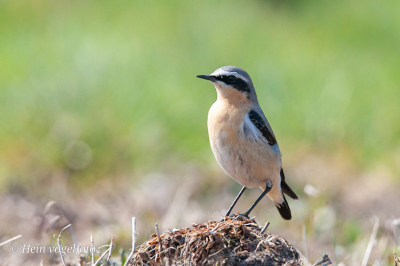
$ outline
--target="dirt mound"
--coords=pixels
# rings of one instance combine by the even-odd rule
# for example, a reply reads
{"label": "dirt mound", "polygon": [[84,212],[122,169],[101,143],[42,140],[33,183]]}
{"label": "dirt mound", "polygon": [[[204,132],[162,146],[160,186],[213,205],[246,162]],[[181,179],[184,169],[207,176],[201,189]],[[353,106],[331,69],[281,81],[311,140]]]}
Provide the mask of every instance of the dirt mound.
{"label": "dirt mound", "polygon": [[151,239],[142,244],[132,258],[129,265],[243,265],[301,265],[299,253],[281,237],[270,234],[266,232],[262,234],[262,228],[253,220],[240,216],[234,216],[232,217],[227,217],[222,221],[212,221],[202,224],[193,224],[191,228],[179,229],[175,229],[165,232],[160,235],[161,243],[160,247],[157,234],[153,234]]}

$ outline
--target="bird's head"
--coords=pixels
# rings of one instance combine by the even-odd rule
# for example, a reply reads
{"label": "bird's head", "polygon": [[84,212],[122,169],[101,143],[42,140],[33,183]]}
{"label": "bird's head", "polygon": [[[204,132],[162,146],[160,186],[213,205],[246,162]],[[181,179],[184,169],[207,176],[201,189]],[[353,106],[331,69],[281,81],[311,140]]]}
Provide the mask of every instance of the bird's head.
{"label": "bird's head", "polygon": [[242,104],[257,104],[257,98],[253,84],[250,77],[246,71],[240,68],[233,66],[226,66],[219,68],[209,75],[199,75],[195,77],[205,79],[211,81],[214,85],[217,91],[218,99],[225,99],[233,103]]}

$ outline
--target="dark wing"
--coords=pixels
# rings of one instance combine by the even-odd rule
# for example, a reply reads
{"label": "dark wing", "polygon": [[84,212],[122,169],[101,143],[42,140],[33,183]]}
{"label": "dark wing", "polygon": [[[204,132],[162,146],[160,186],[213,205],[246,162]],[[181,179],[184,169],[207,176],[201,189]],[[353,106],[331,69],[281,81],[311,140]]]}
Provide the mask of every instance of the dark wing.
{"label": "dark wing", "polygon": [[285,181],[285,176],[283,170],[283,169],[282,167],[280,172],[281,178],[281,188],[283,192],[293,199],[298,199],[297,195],[295,194]]}
{"label": "dark wing", "polygon": [[272,146],[276,144],[277,142],[274,136],[270,130],[267,126],[262,118],[256,111],[252,110],[249,113],[249,117],[251,121],[257,128],[262,133],[263,137],[267,140],[269,145]]}
{"label": "dark wing", "polygon": [[[262,118],[256,111],[252,110],[249,113],[249,117],[251,121],[257,128],[262,133],[263,137],[267,140],[269,145],[272,146],[276,144],[277,142],[273,134],[266,124]],[[281,178],[281,188],[283,192],[293,199],[298,199],[297,195],[295,194],[285,181],[285,176],[282,167],[280,172]]]}

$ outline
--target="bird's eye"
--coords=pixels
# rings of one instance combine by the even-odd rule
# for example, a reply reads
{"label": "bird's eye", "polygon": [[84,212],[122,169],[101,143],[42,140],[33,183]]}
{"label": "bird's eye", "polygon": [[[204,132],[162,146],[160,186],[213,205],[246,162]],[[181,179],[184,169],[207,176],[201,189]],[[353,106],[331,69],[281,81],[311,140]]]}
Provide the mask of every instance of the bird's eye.
{"label": "bird's eye", "polygon": [[237,79],[235,76],[231,75],[229,76],[228,77],[228,81],[232,83],[233,82]]}

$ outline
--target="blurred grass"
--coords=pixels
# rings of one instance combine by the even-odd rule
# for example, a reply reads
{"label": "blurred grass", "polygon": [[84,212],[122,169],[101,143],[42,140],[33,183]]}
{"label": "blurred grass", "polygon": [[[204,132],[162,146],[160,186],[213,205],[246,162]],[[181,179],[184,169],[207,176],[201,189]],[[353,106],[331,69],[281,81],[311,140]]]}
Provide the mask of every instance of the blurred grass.
{"label": "blurred grass", "polygon": [[362,168],[376,161],[382,161],[389,165],[394,173],[399,174],[400,127],[399,52],[398,46],[400,35],[399,3],[394,1],[382,5],[371,1],[340,1],[330,2],[308,1],[255,1],[251,2],[241,1],[175,1],[128,1],[118,2],[96,1],[73,2],[29,1],[0,1],[0,114],[0,179],[7,180],[11,176],[29,180],[32,172],[48,169],[69,169],[65,150],[71,142],[78,140],[88,145],[90,158],[81,170],[72,173],[79,180],[89,180],[134,172],[138,169],[156,169],[170,160],[177,162],[193,161],[206,166],[214,162],[209,149],[206,127],[206,114],[215,97],[214,87],[195,79],[195,74],[206,74],[223,65],[236,65],[246,69],[251,75],[256,86],[260,102],[275,131],[284,153],[289,154],[300,145],[309,145],[314,150],[330,153],[342,150]]}

